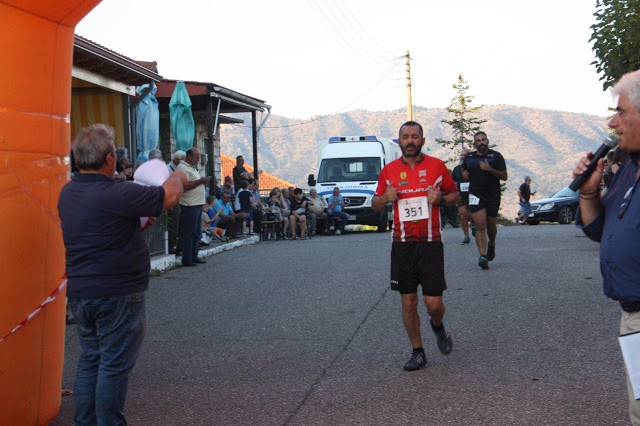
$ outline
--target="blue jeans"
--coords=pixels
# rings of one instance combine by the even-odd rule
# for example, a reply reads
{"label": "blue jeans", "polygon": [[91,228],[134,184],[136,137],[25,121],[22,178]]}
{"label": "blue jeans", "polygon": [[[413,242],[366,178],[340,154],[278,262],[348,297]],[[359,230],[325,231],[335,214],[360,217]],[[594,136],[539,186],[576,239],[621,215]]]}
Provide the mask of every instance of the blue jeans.
{"label": "blue jeans", "polygon": [[521,213],[526,217],[528,217],[531,212],[531,206],[529,202],[525,203],[524,204],[521,200],[519,203]]}
{"label": "blue jeans", "polygon": [[328,218],[329,222],[329,226],[334,226],[334,218],[341,218],[338,231],[339,230],[342,234],[349,218],[349,214],[348,214],[343,211],[337,212],[334,211],[330,213]]}
{"label": "blue jeans", "polygon": [[68,302],[76,320],[79,339],[83,352],[79,358],[74,391],[76,409],[74,418],[76,425],[126,425],[124,410],[129,375],[139,355],[146,330],[145,292],[141,292],[123,296],[99,298],[70,298]]}
{"label": "blue jeans", "polygon": [[202,205],[196,206],[181,206],[181,221],[184,221],[184,234],[182,237],[183,247],[182,260],[183,264],[193,262],[198,256],[200,236],[201,236],[201,221]]}

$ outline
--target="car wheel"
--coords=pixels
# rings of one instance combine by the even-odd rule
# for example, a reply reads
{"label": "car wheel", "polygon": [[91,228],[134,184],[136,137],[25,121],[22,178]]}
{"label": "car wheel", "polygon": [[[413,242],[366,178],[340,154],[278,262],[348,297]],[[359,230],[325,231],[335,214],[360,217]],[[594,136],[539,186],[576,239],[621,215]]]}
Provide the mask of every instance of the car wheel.
{"label": "car wheel", "polygon": [[527,222],[529,225],[538,225],[540,222],[540,220],[534,219],[528,219]]}
{"label": "car wheel", "polygon": [[560,210],[558,214],[558,222],[561,224],[569,224],[572,222],[573,218],[573,213],[570,206],[565,206],[560,209]]}

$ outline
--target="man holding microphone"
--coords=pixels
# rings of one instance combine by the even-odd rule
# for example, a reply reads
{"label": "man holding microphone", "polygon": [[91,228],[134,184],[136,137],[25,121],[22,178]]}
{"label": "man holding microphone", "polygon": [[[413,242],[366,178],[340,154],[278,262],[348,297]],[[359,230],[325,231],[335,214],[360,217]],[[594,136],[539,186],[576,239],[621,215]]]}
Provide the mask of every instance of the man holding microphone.
{"label": "man holding microphone", "polygon": [[[596,168],[579,188],[580,205],[576,219],[576,224],[591,239],[600,243],[600,263],[605,295],[610,298],[619,302],[622,310],[620,334],[623,335],[640,332],[640,194],[636,194],[640,172],[638,161],[640,154],[640,70],[623,75],[611,92],[618,100],[616,113],[608,124],[619,136],[620,148],[628,152],[631,158],[621,166],[605,195],[601,197],[600,186],[604,168],[603,159],[598,159]],[[629,398],[629,414],[632,425],[640,425],[640,401],[637,401],[627,373],[627,386]],[[584,174],[591,163],[588,155],[579,161],[573,172],[574,179]]]}

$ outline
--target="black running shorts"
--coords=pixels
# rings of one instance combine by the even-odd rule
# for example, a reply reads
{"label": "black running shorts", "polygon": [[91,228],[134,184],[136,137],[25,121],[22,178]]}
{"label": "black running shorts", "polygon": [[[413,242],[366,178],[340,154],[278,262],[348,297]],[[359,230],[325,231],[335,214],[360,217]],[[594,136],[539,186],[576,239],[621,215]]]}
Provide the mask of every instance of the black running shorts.
{"label": "black running shorts", "polygon": [[497,217],[500,206],[500,197],[497,200],[486,197],[481,196],[478,204],[476,205],[469,204],[469,210],[471,213],[475,213],[485,208],[487,216],[492,217]]}
{"label": "black running shorts", "polygon": [[404,294],[412,294],[417,292],[418,285],[422,286],[423,296],[441,296],[446,288],[444,272],[444,257],[443,244],[440,240],[434,242],[393,242],[391,254],[391,289]]}
{"label": "black running shorts", "polygon": [[457,205],[460,206],[467,206],[469,201],[468,192],[468,191],[466,192],[460,192],[461,199],[460,200]]}

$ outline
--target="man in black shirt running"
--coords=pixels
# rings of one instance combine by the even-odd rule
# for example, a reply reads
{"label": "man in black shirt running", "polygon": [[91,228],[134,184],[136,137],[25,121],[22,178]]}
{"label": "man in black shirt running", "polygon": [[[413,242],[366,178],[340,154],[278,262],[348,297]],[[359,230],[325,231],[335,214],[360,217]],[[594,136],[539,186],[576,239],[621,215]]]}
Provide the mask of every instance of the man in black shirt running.
{"label": "man in black shirt running", "polygon": [[473,222],[476,226],[476,242],[480,256],[478,264],[482,269],[488,269],[488,262],[495,258],[495,241],[497,233],[496,220],[499,211],[501,195],[500,186],[500,181],[508,179],[505,161],[502,155],[488,147],[489,141],[485,132],[479,131],[474,136],[474,144],[476,151],[469,153],[463,162],[464,176],[470,181],[469,196],[469,208]]}
{"label": "man in black shirt running", "polygon": [[465,147],[460,154],[460,164],[454,168],[452,172],[452,176],[458,187],[461,197],[460,201],[458,204],[458,210],[462,229],[464,234],[464,238],[461,243],[463,245],[470,243],[469,232],[469,211],[468,206],[469,184],[468,179],[465,179],[463,175],[464,170],[462,165],[466,156],[470,152]]}

